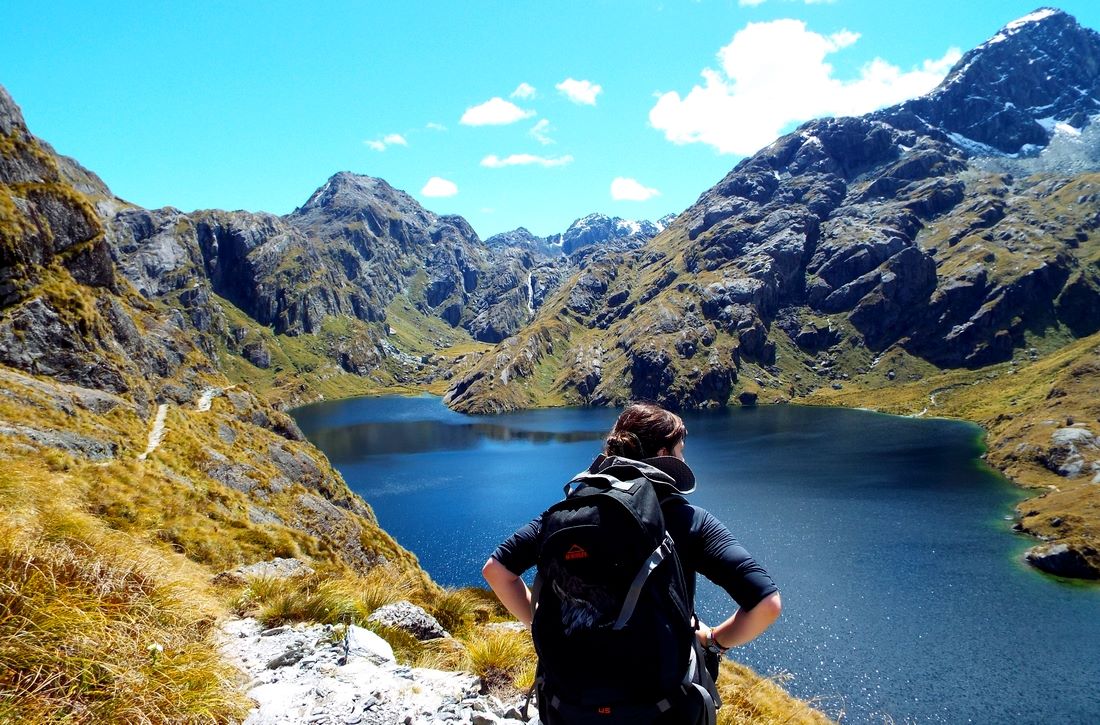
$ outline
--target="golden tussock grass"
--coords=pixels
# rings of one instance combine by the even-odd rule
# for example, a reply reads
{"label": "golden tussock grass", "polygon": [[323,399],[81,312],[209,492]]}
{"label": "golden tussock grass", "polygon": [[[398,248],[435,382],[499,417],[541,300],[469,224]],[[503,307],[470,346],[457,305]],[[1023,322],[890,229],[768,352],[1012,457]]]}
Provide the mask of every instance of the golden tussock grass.
{"label": "golden tussock grass", "polygon": [[787,693],[782,685],[782,676],[763,677],[745,665],[726,659],[721,664],[718,687],[723,703],[717,718],[718,725],[821,725],[834,722],[830,718],[807,702],[796,699]]}
{"label": "golden tussock grass", "polygon": [[445,589],[428,602],[428,610],[447,631],[455,635],[464,632],[476,623],[488,621],[491,615],[498,611],[494,601],[490,602],[485,598],[486,590],[469,587],[457,589]]}
{"label": "golden tussock grass", "polygon": [[412,663],[414,666],[435,669],[453,671],[472,671],[472,666],[467,648],[462,639],[454,637],[450,638],[443,638],[422,642],[418,652]]}
{"label": "golden tussock grass", "polygon": [[367,627],[367,618],[380,607],[404,600],[425,602],[435,593],[425,587],[411,572],[380,566],[361,576],[343,572],[323,572],[308,576],[287,579],[258,577],[250,579],[237,598],[234,608],[241,615],[254,616],[266,625],[271,626],[292,622],[316,622],[329,624],[350,623]]}
{"label": "golden tussock grass", "polygon": [[475,637],[466,641],[471,671],[480,677],[485,687],[492,693],[517,689],[524,690],[533,683],[536,660],[534,647],[529,633],[524,631],[483,630]]}
{"label": "golden tussock grass", "polygon": [[234,685],[236,672],[221,660],[212,637],[218,605],[202,594],[189,567],[125,534],[111,531],[77,508],[62,477],[31,466],[8,462],[0,476],[0,593],[0,665],[1,717],[14,722],[226,722],[240,719],[248,708]]}

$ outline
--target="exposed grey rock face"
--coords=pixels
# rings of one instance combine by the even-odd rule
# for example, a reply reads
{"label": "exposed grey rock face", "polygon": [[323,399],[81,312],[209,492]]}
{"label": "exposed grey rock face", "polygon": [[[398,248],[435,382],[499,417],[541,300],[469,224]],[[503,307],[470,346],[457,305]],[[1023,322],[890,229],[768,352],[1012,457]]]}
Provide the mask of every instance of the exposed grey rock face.
{"label": "exposed grey rock face", "polygon": [[[946,143],[898,130],[884,123],[862,119],[835,119],[811,122],[741,164],[681,217],[696,240],[686,261],[689,272],[723,269],[724,281],[705,288],[702,310],[712,319],[746,330],[768,325],[781,307],[804,303],[823,313],[847,312],[870,346],[879,349],[897,340],[912,328],[936,287],[936,262],[915,241],[924,220],[944,214],[962,199],[961,185],[941,184],[935,176],[965,169],[963,153]],[[750,356],[761,343],[758,333],[748,335]]]}
{"label": "exposed grey rock face", "polygon": [[319,488],[324,482],[324,473],[313,458],[300,451],[294,450],[289,444],[281,443],[268,445],[268,460],[277,468],[291,481],[299,483],[309,488]]}
{"label": "exposed grey rock face", "polygon": [[[253,619],[229,621],[222,629],[221,651],[240,668],[250,682],[247,693],[256,705],[244,722],[248,725],[294,725],[310,723],[359,723],[363,725],[393,725],[397,723],[419,723],[426,725],[489,723],[496,725],[517,725],[523,721],[519,714],[520,701],[503,703],[493,696],[480,696],[478,677],[468,674],[397,665],[391,647],[371,631],[355,626],[348,627],[346,641],[341,626],[302,624],[265,630]],[[287,663],[294,663],[269,669],[268,663]]]}
{"label": "exposed grey rock face", "polygon": [[550,244],[559,244],[563,254],[571,255],[582,248],[595,245],[604,245],[616,241],[625,241],[627,245],[639,246],[660,232],[664,227],[646,220],[640,221],[625,220],[618,217],[609,217],[603,214],[593,213],[574,221],[564,233],[550,238]]}
{"label": "exposed grey rock face", "polygon": [[286,579],[307,576],[313,574],[314,570],[301,560],[294,558],[282,558],[278,557],[269,561],[257,562],[249,565],[245,565],[220,573],[213,578],[213,583],[222,585],[237,586],[246,584],[250,578],[269,579]]}
{"label": "exposed grey rock face", "polygon": [[5,226],[12,227],[0,249],[0,309],[21,301],[26,290],[37,280],[42,267],[57,258],[78,282],[92,286],[114,289],[115,278],[107,246],[103,242],[100,225],[93,209],[82,199],[63,190],[60,185],[62,179],[56,162],[28,130],[18,107],[4,89],[0,88],[0,129],[10,139],[11,151],[0,154],[0,182],[8,187],[13,209],[5,214]]}
{"label": "exposed grey rock face", "polygon": [[233,461],[215,451],[207,450],[208,461],[203,465],[203,472],[216,481],[229,488],[248,494],[255,492],[260,496],[266,495],[265,490],[279,491],[290,485],[290,481],[285,479],[270,481],[266,487],[262,483],[264,478],[258,469],[248,463]]}
{"label": "exposed grey rock face", "polygon": [[[357,521],[346,515],[345,510],[319,495],[304,492],[297,497],[298,515],[293,525],[313,535],[332,543],[346,561],[353,565],[357,570],[365,572],[378,565],[385,563],[385,558],[378,553],[365,547],[363,528]],[[370,512],[357,496],[357,507]]]}
{"label": "exposed grey rock face", "polygon": [[105,460],[114,458],[117,452],[117,444],[67,431],[44,430],[27,426],[9,426],[0,424],[0,435],[13,436],[25,439],[36,446],[59,449],[92,460]]}
{"label": "exposed grey rock face", "polygon": [[487,342],[498,342],[514,334],[531,320],[549,290],[558,286],[565,275],[566,264],[561,260],[552,261],[539,254],[517,248],[500,247],[490,257],[490,271],[472,297],[472,306],[477,312],[466,326],[475,339]]}
{"label": "exposed grey rock face", "polygon": [[407,287],[409,279],[420,271],[427,275],[428,282],[421,297],[415,300],[424,312],[438,316],[457,326],[468,316],[467,305],[488,271],[486,253],[473,229],[461,217],[436,215],[424,209],[411,197],[382,180],[343,172],[335,175],[311,196],[305,205],[286,217],[288,223],[311,239],[321,242],[333,268],[341,270],[349,285],[363,289],[370,302],[361,306],[359,319],[384,320],[384,308],[397,292]]}
{"label": "exposed grey rock face", "polygon": [[1051,137],[1052,124],[1042,120],[1063,121],[1077,128],[1085,127],[1097,110],[1095,101],[1100,95],[1100,34],[1079,25],[1069,14],[1046,7],[1006,26],[986,43],[966,53],[939,87],[929,95],[874,114],[898,127],[956,134],[1005,153],[1015,153],[1028,145],[1045,146]]}
{"label": "exposed grey rock face", "polygon": [[485,243],[488,248],[494,250],[513,249],[550,256],[555,253],[560,253],[560,246],[549,244],[549,238],[536,236],[524,227],[520,227],[514,230],[494,235],[486,239]]}
{"label": "exposed grey rock face", "polygon": [[1096,436],[1084,427],[1068,427],[1056,430],[1051,436],[1052,443],[1044,458],[1045,466],[1059,475],[1072,478],[1092,471],[1091,463],[1100,460],[1100,445]]}
{"label": "exposed grey rock face", "polygon": [[1066,544],[1042,545],[1033,547],[1026,552],[1025,558],[1028,563],[1042,570],[1055,575],[1073,578],[1090,579],[1100,579],[1100,574],[1078,550]]}
{"label": "exposed grey rock face", "polygon": [[41,381],[33,377],[13,371],[0,370],[0,381],[3,385],[1,394],[25,402],[30,402],[29,398],[17,392],[19,388],[25,388],[32,391],[39,400],[46,399],[53,409],[72,415],[80,408],[101,415],[120,407],[133,409],[132,404],[123,398],[103,391],[59,383]]}
{"label": "exposed grey rock face", "polygon": [[0,85],[0,133],[7,135],[13,135],[17,130],[24,131],[26,127],[20,110],[8,92]]}
{"label": "exposed grey rock face", "polygon": [[402,601],[380,607],[371,614],[368,621],[375,622],[385,626],[400,629],[409,633],[421,641],[441,638],[450,636],[435,618],[422,608],[407,601]]}

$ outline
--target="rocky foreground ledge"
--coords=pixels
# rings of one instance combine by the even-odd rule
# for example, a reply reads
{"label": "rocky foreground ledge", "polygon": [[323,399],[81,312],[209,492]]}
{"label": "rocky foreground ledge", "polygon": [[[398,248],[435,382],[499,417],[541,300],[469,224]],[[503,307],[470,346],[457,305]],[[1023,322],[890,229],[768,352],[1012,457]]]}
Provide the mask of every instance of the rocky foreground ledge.
{"label": "rocky foreground ledge", "polygon": [[524,722],[518,703],[504,703],[494,696],[480,694],[481,681],[473,674],[404,666],[397,663],[391,645],[370,630],[353,625],[347,627],[306,623],[268,628],[253,618],[231,620],[223,626],[221,649],[226,658],[240,668],[248,679],[247,694],[256,704],[244,725],[519,725]]}

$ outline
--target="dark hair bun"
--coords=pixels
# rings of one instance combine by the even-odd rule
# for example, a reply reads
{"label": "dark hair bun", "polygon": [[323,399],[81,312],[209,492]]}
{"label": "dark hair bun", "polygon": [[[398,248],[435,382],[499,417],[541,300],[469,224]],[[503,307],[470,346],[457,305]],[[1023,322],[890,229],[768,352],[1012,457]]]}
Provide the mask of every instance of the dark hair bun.
{"label": "dark hair bun", "polygon": [[644,451],[642,443],[639,437],[634,433],[627,431],[614,431],[606,438],[606,447],[607,451],[610,455],[636,459],[640,459],[644,457]]}

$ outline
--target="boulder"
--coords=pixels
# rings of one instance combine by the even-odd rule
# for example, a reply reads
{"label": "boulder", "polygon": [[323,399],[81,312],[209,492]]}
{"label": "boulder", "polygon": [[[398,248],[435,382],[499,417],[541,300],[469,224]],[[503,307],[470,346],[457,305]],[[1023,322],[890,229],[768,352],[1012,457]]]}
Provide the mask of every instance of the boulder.
{"label": "boulder", "polygon": [[257,341],[245,345],[242,352],[244,358],[257,367],[263,369],[268,369],[271,365],[271,358],[270,353],[266,345],[262,342]]}
{"label": "boulder", "polygon": [[1028,550],[1025,554],[1025,560],[1034,567],[1054,575],[1072,578],[1089,579],[1100,579],[1100,570],[1090,562],[1083,552],[1065,543],[1039,545]]}
{"label": "boulder", "polygon": [[1067,427],[1058,429],[1051,434],[1051,446],[1042,457],[1043,464],[1050,470],[1062,476],[1073,478],[1086,471],[1087,462],[1084,453],[1090,453],[1092,458],[1096,458],[1100,449],[1096,435],[1082,427]]}
{"label": "boulder", "polygon": [[450,636],[435,618],[423,609],[407,601],[402,601],[392,604],[386,605],[374,611],[367,621],[406,631],[421,641],[441,638]]}
{"label": "boulder", "polygon": [[378,635],[368,629],[354,625],[349,625],[346,633],[349,656],[358,656],[365,657],[375,662],[386,662],[395,663],[396,659],[391,645]]}
{"label": "boulder", "polygon": [[288,579],[312,575],[315,571],[301,560],[294,558],[276,558],[271,560],[238,567],[218,574],[212,580],[213,584],[227,586],[244,586],[250,578]]}

